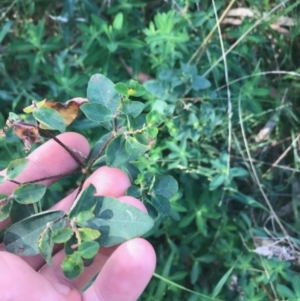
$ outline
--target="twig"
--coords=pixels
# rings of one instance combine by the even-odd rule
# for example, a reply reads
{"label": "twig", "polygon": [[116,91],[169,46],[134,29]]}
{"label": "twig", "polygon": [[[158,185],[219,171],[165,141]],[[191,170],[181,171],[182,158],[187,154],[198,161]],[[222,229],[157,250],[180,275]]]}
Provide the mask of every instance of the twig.
{"label": "twig", "polygon": [[45,177],[29,181],[23,182],[21,182],[13,180],[7,180],[10,182],[14,183],[18,185],[22,185],[36,183],[47,180],[63,177],[77,174],[78,174],[82,173],[78,171],[77,172],[73,172],[68,174],[60,174],[52,176]]}
{"label": "twig", "polygon": [[71,149],[69,148],[64,144],[56,137],[48,131],[39,128],[40,131],[46,135],[51,138],[67,151],[71,156],[77,163],[82,169],[84,166],[83,164]]}

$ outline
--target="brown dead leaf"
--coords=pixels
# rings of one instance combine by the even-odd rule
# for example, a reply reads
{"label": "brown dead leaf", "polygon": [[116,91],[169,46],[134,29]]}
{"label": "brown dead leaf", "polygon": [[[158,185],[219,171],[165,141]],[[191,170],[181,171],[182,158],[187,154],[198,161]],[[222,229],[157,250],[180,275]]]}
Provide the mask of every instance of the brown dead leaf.
{"label": "brown dead leaf", "polygon": [[70,100],[65,103],[54,102],[46,101],[43,105],[43,107],[49,107],[57,111],[63,118],[65,120],[66,126],[70,125],[75,119],[77,117],[82,103],[87,102],[87,99],[78,97],[79,98],[74,98]]}
{"label": "brown dead leaf", "polygon": [[[266,12],[260,12],[254,9],[239,7],[241,8],[230,9],[227,14],[225,18],[223,19],[221,23],[224,24],[228,24],[236,26],[241,25],[245,18],[251,18],[258,19],[264,16],[266,16]],[[296,19],[288,18],[290,17],[281,16],[274,22],[270,25],[271,28],[276,31],[280,33],[287,34],[289,34],[289,27],[297,25],[297,23]]]}
{"label": "brown dead leaf", "polygon": [[21,122],[20,122],[13,125],[13,130],[16,135],[23,141],[24,147],[24,151],[27,152],[30,150],[32,144],[35,143],[41,142],[40,138],[39,137],[39,132],[38,127],[34,125],[28,124]]}
{"label": "brown dead leaf", "polygon": [[32,144],[35,143],[41,142],[39,136],[39,130],[36,124],[29,124],[19,119],[13,119],[9,118],[6,123],[7,127],[3,129],[5,130],[0,130],[0,136],[2,133],[5,137],[5,131],[9,128],[13,128],[14,133],[23,141],[24,147],[24,151],[27,152],[30,150]]}

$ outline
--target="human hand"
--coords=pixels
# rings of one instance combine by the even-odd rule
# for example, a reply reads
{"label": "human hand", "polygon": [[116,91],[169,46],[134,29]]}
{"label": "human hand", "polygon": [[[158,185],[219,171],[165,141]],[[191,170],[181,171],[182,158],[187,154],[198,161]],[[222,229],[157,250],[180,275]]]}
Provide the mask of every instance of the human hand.
{"label": "human hand", "polygon": [[[60,249],[55,250],[52,266],[48,266],[40,255],[29,257],[22,257],[6,252],[4,244],[0,245],[0,289],[2,301],[80,301],[134,301],[140,296],[153,274],[156,262],[155,252],[150,244],[142,238],[135,238],[116,247],[106,248],[101,248],[96,256],[92,265],[85,268],[83,273],[74,280],[67,279],[63,274],[60,266],[65,256],[64,251]],[[67,174],[77,168],[77,162],[55,141],[51,140],[42,145],[28,156],[30,162],[25,170],[16,180],[22,182],[28,181],[60,174]],[[117,198],[121,201],[136,207],[146,212],[144,205],[138,200],[132,197],[124,196],[126,190],[130,185],[130,181],[127,175],[119,169],[103,167],[93,173],[85,182],[85,186],[91,183],[97,188],[97,195],[111,196]],[[89,144],[84,137],[76,133],[65,133],[58,136],[61,141],[68,146],[81,152],[87,156],[89,152]],[[66,211],[70,208],[76,195],[76,190],[51,208]],[[0,185],[0,193],[9,194],[16,188],[16,184],[7,181]],[[94,283],[83,294],[79,293],[98,272],[99,274]],[[39,183],[49,186],[56,180],[51,179]],[[10,221],[0,222],[1,231]],[[1,171],[0,175],[5,175],[5,171]]]}

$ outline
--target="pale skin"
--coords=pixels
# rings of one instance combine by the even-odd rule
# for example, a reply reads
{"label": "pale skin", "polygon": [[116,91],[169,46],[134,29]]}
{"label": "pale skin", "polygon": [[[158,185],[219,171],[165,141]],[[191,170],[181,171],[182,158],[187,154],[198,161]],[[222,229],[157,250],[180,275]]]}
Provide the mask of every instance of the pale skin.
{"label": "pale skin", "polygon": [[[5,251],[4,245],[0,245],[0,289],[2,301],[54,301],[135,301],[142,293],[152,276],[155,268],[156,258],[153,248],[147,241],[141,238],[135,238],[116,247],[108,248],[101,248],[92,265],[84,270],[83,274],[75,280],[70,280],[64,277],[60,267],[65,255],[63,251],[58,249],[53,257],[53,266],[46,265],[44,260],[38,255],[31,257],[20,257]],[[30,162],[26,169],[16,180],[22,182],[55,175],[69,173],[78,167],[76,161],[60,146],[55,141],[50,140],[38,148],[28,156]],[[128,176],[121,170],[114,168],[102,167],[93,173],[85,182],[85,186],[89,183],[94,184],[97,190],[97,195],[102,195],[115,197],[122,201],[138,208],[146,213],[146,208],[139,200],[125,195],[127,188],[131,185]],[[82,136],[76,133],[65,133],[58,136],[61,141],[70,147],[78,150],[87,156],[90,150],[87,140]],[[59,209],[67,211],[73,203],[76,190],[55,205],[52,209]],[[10,182],[4,182],[0,187],[0,193],[10,194],[18,186]],[[81,294],[80,292],[94,275],[100,272],[93,285]],[[56,180],[46,180],[41,183],[49,186]],[[4,228],[10,221],[0,223],[0,229]],[[6,171],[1,171],[0,175],[4,175]]]}

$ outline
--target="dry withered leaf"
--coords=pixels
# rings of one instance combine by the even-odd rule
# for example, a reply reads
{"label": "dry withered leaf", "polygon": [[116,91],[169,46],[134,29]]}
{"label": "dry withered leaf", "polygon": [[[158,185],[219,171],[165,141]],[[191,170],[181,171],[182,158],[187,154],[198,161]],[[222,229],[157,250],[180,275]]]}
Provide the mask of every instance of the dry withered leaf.
{"label": "dry withered leaf", "polygon": [[21,122],[14,125],[13,128],[14,133],[23,141],[24,147],[24,151],[27,152],[30,150],[32,144],[35,143],[41,142],[40,138],[39,137],[39,131],[37,126],[24,123]]}
{"label": "dry withered leaf", "polygon": [[[32,144],[35,143],[41,142],[39,136],[39,130],[37,125],[26,123],[24,121],[17,119],[13,119],[9,118],[6,123],[8,127],[12,127],[15,134],[23,141],[24,147],[24,151],[27,152],[30,150]],[[5,133],[2,129],[2,131],[5,136]]]}
{"label": "dry withered leaf", "polygon": [[[44,107],[48,107],[53,109],[57,111],[63,118],[66,124],[66,126],[70,125],[75,119],[78,115],[81,104],[82,104],[88,100],[85,98],[77,97],[70,100],[64,103],[47,101],[45,100],[42,101],[25,108],[24,111],[26,113],[32,113],[36,106],[36,108]],[[41,125],[40,124],[40,128],[44,129],[45,128]]]}

